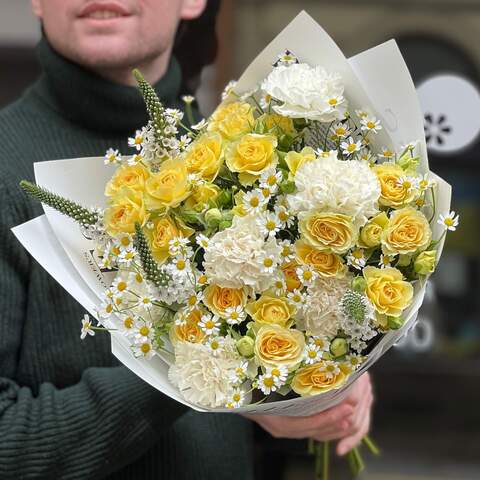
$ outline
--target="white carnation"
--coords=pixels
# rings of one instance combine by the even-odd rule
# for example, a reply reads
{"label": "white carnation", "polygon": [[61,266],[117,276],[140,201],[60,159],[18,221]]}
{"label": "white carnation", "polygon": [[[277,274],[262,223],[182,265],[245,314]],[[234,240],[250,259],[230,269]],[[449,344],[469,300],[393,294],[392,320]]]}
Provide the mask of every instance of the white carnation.
{"label": "white carnation", "polygon": [[257,292],[263,292],[274,284],[275,278],[263,267],[263,258],[268,257],[279,258],[282,250],[274,238],[269,238],[266,242],[260,227],[257,223],[255,216],[249,215],[244,217],[235,217],[232,226],[215,234],[210,240],[209,245],[205,252],[204,263],[205,272],[211,283],[230,288],[240,288],[244,286],[252,287]]}
{"label": "white carnation", "polygon": [[308,332],[310,335],[319,336],[333,337],[338,333],[343,321],[343,314],[340,307],[340,302],[350,285],[351,281],[350,277],[341,278],[329,277],[331,278],[318,277],[312,285],[308,289],[308,303],[304,309],[303,318],[298,323],[297,327]]}
{"label": "white carnation", "polygon": [[232,388],[230,379],[234,376],[236,369],[241,366],[242,362],[237,352],[234,340],[230,337],[226,337],[221,350],[215,356],[206,345],[186,342],[178,342],[175,348],[175,362],[169,369],[169,379],[180,391],[186,400],[195,404],[210,407],[217,407],[224,406],[227,402],[229,394]]}
{"label": "white carnation", "polygon": [[354,223],[357,227],[365,224],[368,219],[378,213],[378,201],[380,194],[380,186],[376,176],[367,164],[355,160],[347,161],[337,159],[336,151],[325,157],[320,157],[313,161],[304,163],[297,171],[295,177],[295,184],[297,191],[286,198],[293,213],[297,214],[311,210],[344,214],[352,217]]}
{"label": "white carnation", "polygon": [[282,103],[272,108],[279,114],[293,118],[302,118],[324,122],[329,122],[343,118],[347,107],[345,98],[343,97],[344,87],[339,74],[330,74],[322,67],[318,66],[312,67],[307,64],[301,63],[288,66],[277,66],[262,83],[261,88],[268,94]]}

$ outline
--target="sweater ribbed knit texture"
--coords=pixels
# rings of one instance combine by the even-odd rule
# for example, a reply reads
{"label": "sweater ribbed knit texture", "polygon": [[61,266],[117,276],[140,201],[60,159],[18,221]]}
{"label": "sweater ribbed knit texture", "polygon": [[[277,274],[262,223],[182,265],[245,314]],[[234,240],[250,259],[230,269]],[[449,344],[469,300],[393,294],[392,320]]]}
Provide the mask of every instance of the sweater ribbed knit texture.
{"label": "sweater ribbed knit texture", "polygon": [[[30,200],[19,190],[18,184],[21,179],[33,180],[33,163],[46,160],[103,155],[108,147],[119,148],[124,155],[133,153],[127,146],[127,138],[147,122],[145,107],[137,89],[108,82],[61,57],[42,39],[37,50],[44,74],[18,101],[0,112],[0,479],[153,479],[252,479],[249,428],[247,421],[235,415],[197,414],[158,392],[117,362],[111,353],[109,334],[98,334],[81,342],[79,336],[83,309],[29,256],[10,231],[13,227],[41,214],[41,207]],[[174,57],[165,75],[154,87],[166,106],[179,107],[180,68]]]}

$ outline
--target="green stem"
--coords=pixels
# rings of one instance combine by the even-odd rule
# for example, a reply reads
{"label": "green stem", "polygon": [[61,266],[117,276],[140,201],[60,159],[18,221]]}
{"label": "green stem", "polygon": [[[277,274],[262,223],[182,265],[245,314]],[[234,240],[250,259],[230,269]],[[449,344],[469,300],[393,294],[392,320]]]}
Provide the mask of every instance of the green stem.
{"label": "green stem", "polygon": [[350,469],[353,475],[356,476],[358,473],[357,466],[353,453],[353,451],[349,451],[347,455],[347,459],[349,463]]}
{"label": "green stem", "polygon": [[190,125],[193,125],[195,122],[192,109],[192,106],[190,102],[186,102],[185,105],[185,111],[187,118],[188,121]]}
{"label": "green stem", "polygon": [[366,435],[362,440],[364,444],[365,444],[372,454],[377,456],[380,455],[380,450],[377,445],[376,445],[368,435]]}
{"label": "green stem", "polygon": [[357,474],[364,470],[365,466],[363,459],[358,448],[357,447],[352,450],[353,458],[354,456],[355,460],[357,467]]}
{"label": "green stem", "polygon": [[309,438],[308,441],[308,454],[313,455],[315,454],[315,440],[311,438]]}
{"label": "green stem", "polygon": [[329,472],[329,443],[330,442],[326,441],[323,444],[323,475],[322,480],[328,480]]}

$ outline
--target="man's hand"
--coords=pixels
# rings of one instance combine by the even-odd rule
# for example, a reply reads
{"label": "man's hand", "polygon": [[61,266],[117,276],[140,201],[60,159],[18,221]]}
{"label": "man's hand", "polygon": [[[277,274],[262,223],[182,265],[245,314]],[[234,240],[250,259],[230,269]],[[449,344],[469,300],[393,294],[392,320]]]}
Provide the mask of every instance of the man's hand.
{"label": "man's hand", "polygon": [[371,409],[373,401],[372,387],[369,374],[365,374],[357,380],[353,386],[350,394],[342,403],[321,413],[306,417],[298,417],[259,415],[247,415],[247,417],[254,421],[276,438],[312,438],[319,441],[334,440],[339,440],[336,451],[338,455],[343,455],[358,445],[362,438],[368,433],[370,425]]}

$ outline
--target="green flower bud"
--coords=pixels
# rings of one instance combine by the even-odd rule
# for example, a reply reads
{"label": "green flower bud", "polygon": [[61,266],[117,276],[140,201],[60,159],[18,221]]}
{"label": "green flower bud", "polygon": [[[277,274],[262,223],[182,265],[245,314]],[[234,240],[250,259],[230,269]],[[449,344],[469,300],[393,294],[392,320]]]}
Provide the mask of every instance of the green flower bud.
{"label": "green flower bud", "polygon": [[397,264],[397,266],[403,266],[403,267],[407,266],[411,263],[412,257],[412,255],[408,254],[400,254],[399,257]]}
{"label": "green flower bud", "polygon": [[217,227],[223,218],[222,213],[218,208],[210,208],[205,214],[205,220],[208,226],[211,227]]}
{"label": "green flower bud", "polygon": [[408,174],[413,174],[415,173],[419,163],[420,157],[416,156],[417,157],[412,157],[410,151],[408,150],[397,160],[397,164]]}
{"label": "green flower bud", "polygon": [[351,286],[354,291],[358,293],[364,293],[366,289],[367,284],[366,281],[363,276],[356,276],[352,281],[352,282]]}
{"label": "green flower bud", "polygon": [[290,194],[294,192],[295,190],[295,183],[292,181],[284,181],[280,183],[280,190],[285,194]]}
{"label": "green flower bud", "polygon": [[230,227],[232,224],[232,220],[225,219],[220,221],[218,226],[219,230],[223,230]]}
{"label": "green flower bud", "polygon": [[336,359],[336,357],[340,357],[344,355],[348,352],[348,344],[345,338],[337,337],[331,342],[330,347],[330,352]]}
{"label": "green flower bud", "polygon": [[237,341],[236,344],[237,349],[240,354],[241,355],[247,358],[249,358],[253,356],[254,352],[254,347],[255,341],[249,336],[244,336]]}
{"label": "green flower bud", "polygon": [[426,275],[431,273],[435,270],[436,256],[437,253],[436,250],[429,250],[420,253],[417,257],[414,262],[414,271],[421,275]]}
{"label": "green flower bud", "polygon": [[400,317],[397,317],[387,316],[387,320],[389,329],[396,330],[402,327],[404,323],[404,319]]}

